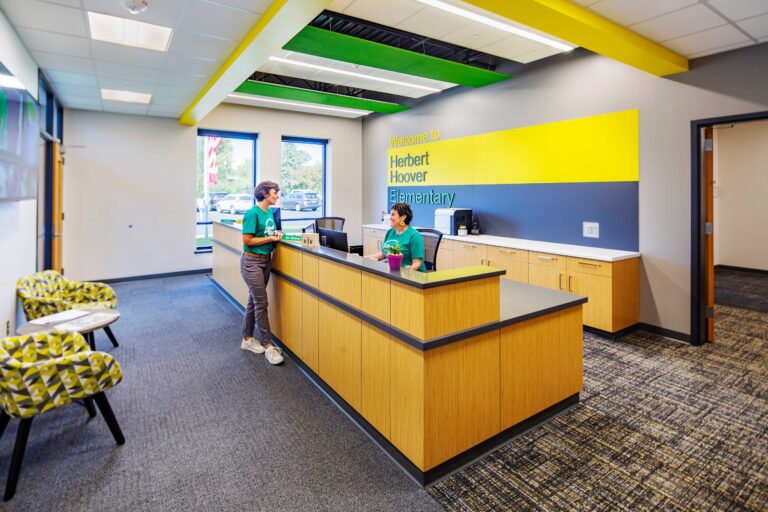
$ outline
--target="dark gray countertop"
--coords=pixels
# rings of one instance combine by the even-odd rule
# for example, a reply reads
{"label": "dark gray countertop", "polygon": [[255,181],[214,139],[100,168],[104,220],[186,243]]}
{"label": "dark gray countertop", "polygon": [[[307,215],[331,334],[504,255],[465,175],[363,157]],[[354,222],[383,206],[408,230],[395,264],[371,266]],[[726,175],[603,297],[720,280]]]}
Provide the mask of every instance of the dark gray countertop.
{"label": "dark gray countertop", "polygon": [[440,270],[432,272],[420,272],[407,269],[401,269],[397,271],[390,271],[386,261],[379,261],[321,246],[317,249],[309,249],[302,246],[300,242],[290,241],[281,241],[281,243],[302,251],[352,267],[418,288],[424,289],[485,278],[504,275],[506,270],[485,266],[473,266],[447,270]]}

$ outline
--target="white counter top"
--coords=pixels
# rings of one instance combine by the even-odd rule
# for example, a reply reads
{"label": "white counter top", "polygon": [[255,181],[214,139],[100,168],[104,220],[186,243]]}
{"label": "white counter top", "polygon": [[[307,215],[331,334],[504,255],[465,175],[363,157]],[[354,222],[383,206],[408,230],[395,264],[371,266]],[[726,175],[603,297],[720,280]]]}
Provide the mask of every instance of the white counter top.
{"label": "white counter top", "polygon": [[[458,236],[444,235],[443,239],[461,242],[495,246],[514,249],[551,253],[566,256],[611,262],[640,257],[640,252],[633,252],[565,244],[547,242],[486,235],[478,235]],[[382,230],[386,231],[390,228],[389,224],[366,224],[363,228]]]}

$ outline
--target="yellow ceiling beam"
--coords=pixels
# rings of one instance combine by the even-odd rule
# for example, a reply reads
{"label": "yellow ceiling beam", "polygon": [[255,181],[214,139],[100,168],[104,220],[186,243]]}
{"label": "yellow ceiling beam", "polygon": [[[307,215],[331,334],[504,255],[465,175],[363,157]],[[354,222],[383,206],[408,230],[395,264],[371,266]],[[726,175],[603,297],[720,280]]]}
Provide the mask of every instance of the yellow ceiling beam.
{"label": "yellow ceiling beam", "polygon": [[275,54],[291,39],[319,14],[332,3],[332,0],[275,0],[217,72],[212,77],[193,101],[182,114],[179,119],[180,124],[194,125],[210,112],[259,68],[270,56]]}
{"label": "yellow ceiling beam", "polygon": [[663,76],[688,71],[688,59],[656,43],[567,0],[463,0],[467,3],[559,38],[563,40],[659,76]]}

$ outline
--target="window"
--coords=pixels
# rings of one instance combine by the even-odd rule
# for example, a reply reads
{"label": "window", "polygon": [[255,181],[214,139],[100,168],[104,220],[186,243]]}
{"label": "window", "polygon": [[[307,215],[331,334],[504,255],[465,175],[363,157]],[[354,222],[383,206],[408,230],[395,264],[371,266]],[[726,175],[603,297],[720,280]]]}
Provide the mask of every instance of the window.
{"label": "window", "polygon": [[326,216],[325,188],[326,178],[326,162],[327,140],[289,137],[283,137],[281,152],[281,175],[280,179],[281,193],[280,205],[283,231],[297,231],[311,223],[313,219]]}
{"label": "window", "polygon": [[197,140],[197,169],[196,202],[197,227],[196,236],[196,252],[211,251],[211,225],[213,221],[233,221],[240,220],[242,216],[253,204],[253,192],[256,182],[256,134],[199,129]]}

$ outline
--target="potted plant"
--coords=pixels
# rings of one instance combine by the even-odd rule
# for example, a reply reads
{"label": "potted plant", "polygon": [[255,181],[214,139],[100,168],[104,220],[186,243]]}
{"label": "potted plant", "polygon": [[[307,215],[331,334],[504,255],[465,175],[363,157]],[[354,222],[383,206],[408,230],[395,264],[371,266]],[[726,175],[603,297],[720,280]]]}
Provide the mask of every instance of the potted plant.
{"label": "potted plant", "polygon": [[395,271],[400,269],[402,262],[403,256],[401,252],[399,243],[396,242],[386,248],[388,254],[387,258],[389,265],[390,271]]}

